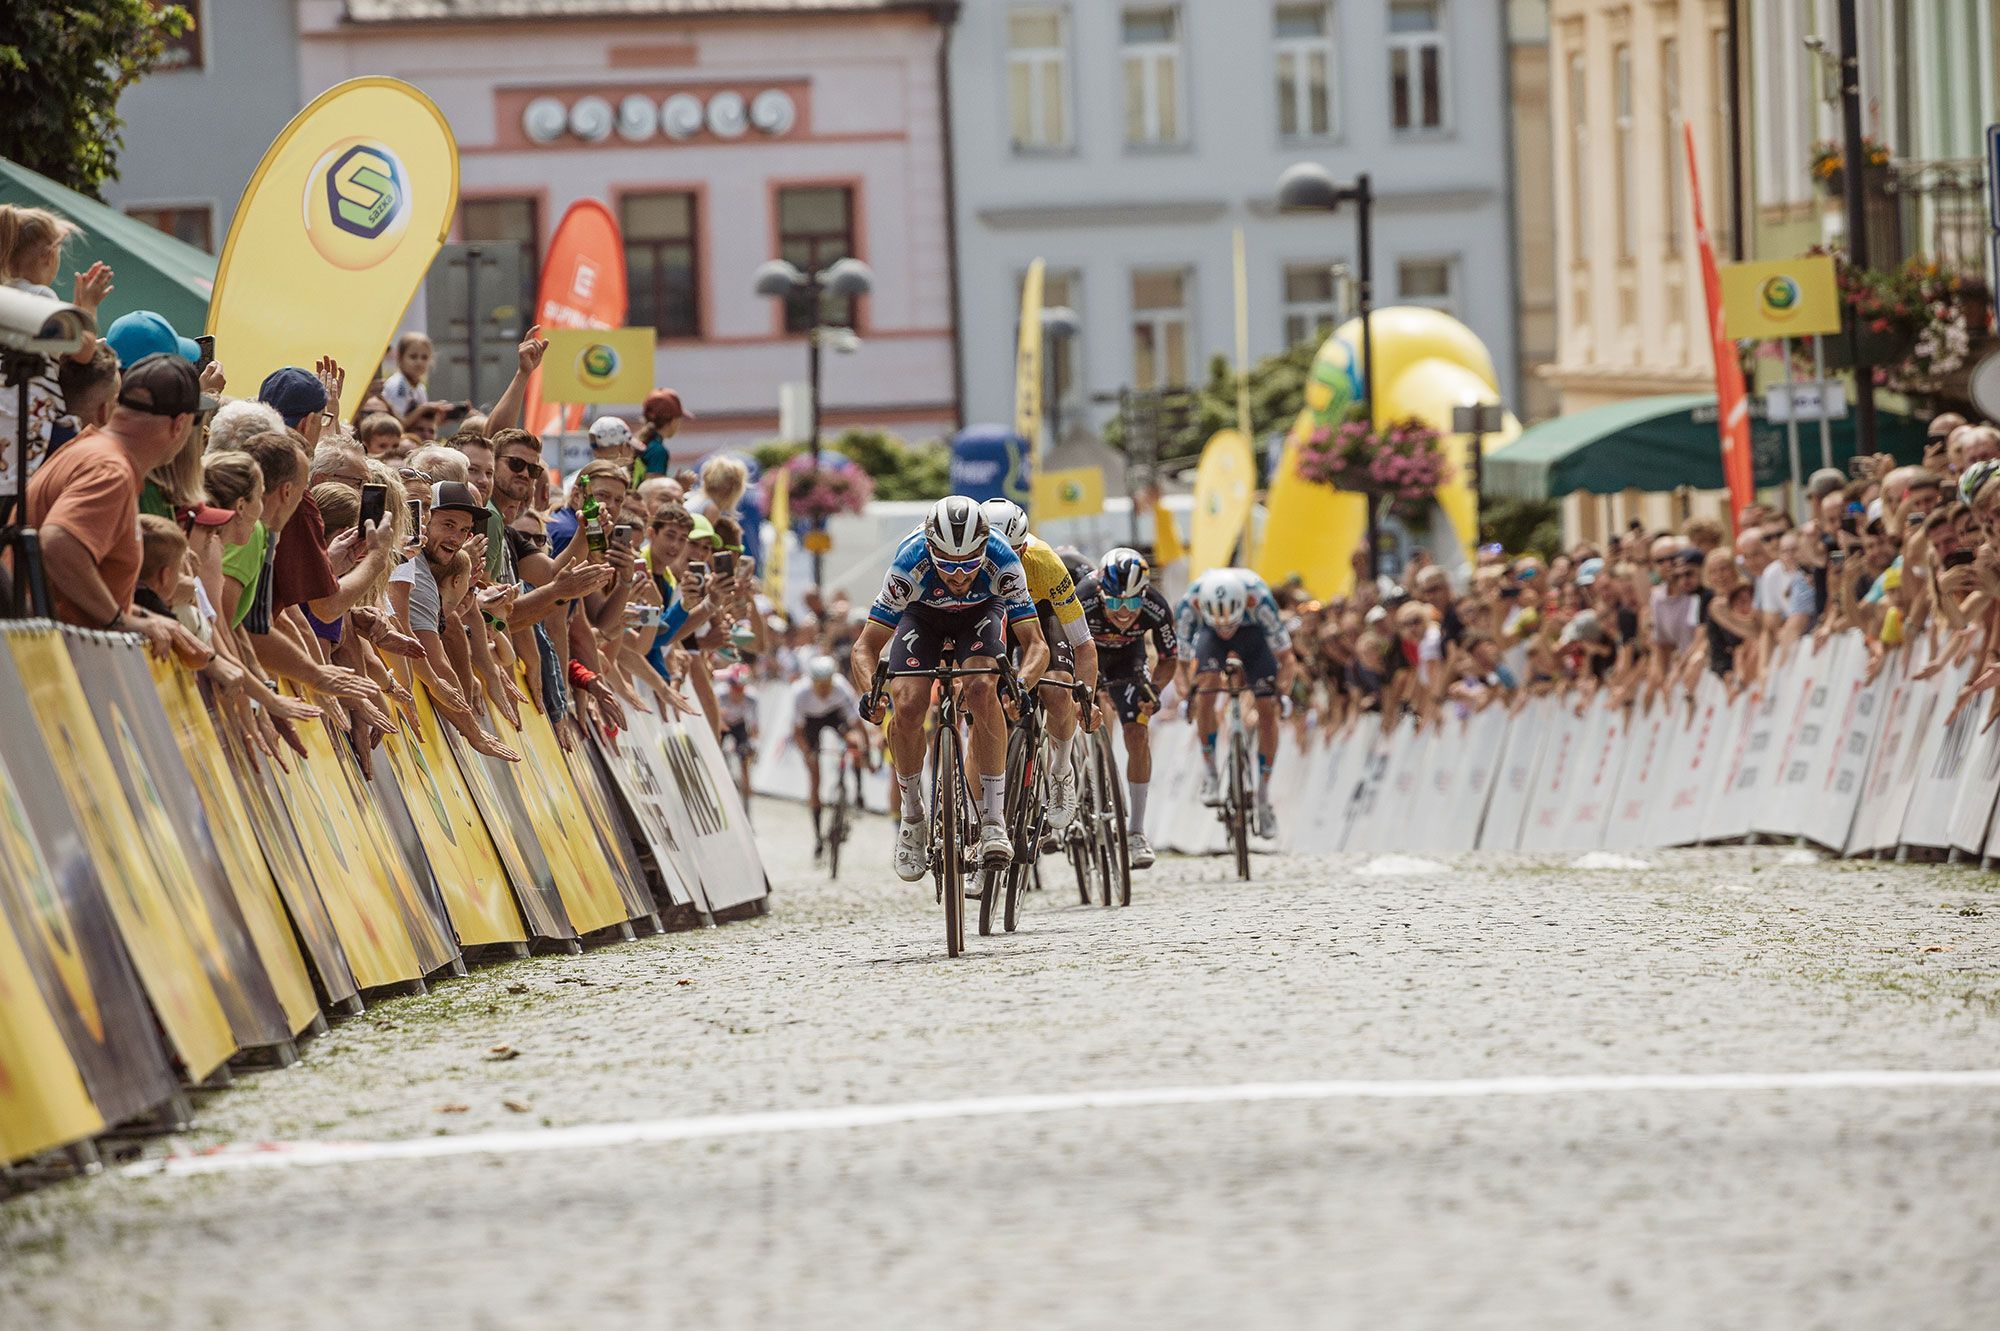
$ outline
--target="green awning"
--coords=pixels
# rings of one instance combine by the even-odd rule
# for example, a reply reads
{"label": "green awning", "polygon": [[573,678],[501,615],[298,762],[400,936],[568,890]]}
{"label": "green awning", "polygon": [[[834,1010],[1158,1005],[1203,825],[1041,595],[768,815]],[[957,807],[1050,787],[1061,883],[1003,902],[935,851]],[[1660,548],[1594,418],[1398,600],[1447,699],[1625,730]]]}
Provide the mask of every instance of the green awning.
{"label": "green awning", "polygon": [[[1556,498],[1578,491],[1609,495],[1629,490],[1664,492],[1681,488],[1724,489],[1715,394],[1679,394],[1638,398],[1569,414],[1530,426],[1514,442],[1489,454],[1485,461],[1485,488],[1488,495],[1533,500]],[[1786,426],[1763,419],[1761,401],[1753,400],[1752,443],[1758,486],[1782,485],[1789,472]],[[1925,426],[1912,418],[1878,412],[1878,448],[1905,462],[1920,462]],[[1854,453],[1855,427],[1852,415],[1831,423],[1833,465],[1841,468]],[[1801,471],[1807,474],[1821,466],[1819,426],[1808,421],[1799,425]]]}
{"label": "green awning", "polygon": [[101,327],[130,310],[152,310],[164,316],[181,335],[193,337],[205,329],[217,265],[215,257],[9,160],[0,157],[0,202],[50,209],[76,223],[83,231],[65,247],[63,264],[54,287],[60,297],[69,299],[73,275],[101,260],[114,269],[114,289],[99,312]]}

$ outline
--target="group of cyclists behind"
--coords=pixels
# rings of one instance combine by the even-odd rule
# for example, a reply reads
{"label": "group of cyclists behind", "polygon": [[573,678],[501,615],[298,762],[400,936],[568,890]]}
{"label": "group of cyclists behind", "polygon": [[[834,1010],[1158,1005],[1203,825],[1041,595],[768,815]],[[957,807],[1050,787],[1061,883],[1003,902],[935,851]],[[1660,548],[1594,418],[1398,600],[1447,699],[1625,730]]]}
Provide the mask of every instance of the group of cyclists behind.
{"label": "group of cyclists behind", "polygon": [[1132,869],[1150,868],[1155,858],[1144,829],[1152,766],[1149,726],[1169,685],[1190,705],[1203,756],[1200,799],[1211,806],[1221,799],[1216,752],[1223,694],[1240,686],[1254,696],[1258,753],[1253,824],[1261,838],[1277,835],[1269,785],[1278,741],[1279,701],[1296,667],[1289,635],[1271,590],[1257,574],[1242,568],[1210,569],[1170,606],[1141,552],[1115,547],[1094,564],[1073,549],[1057,550],[1029,530],[1028,515],[1013,501],[952,495],[937,501],[921,526],[900,543],[850,654],[846,678],[831,655],[813,658],[793,694],[794,737],[805,759],[816,842],[822,829],[821,742],[833,730],[857,753],[868,749],[867,724],[884,726],[898,820],[892,863],[899,878],[915,883],[928,873],[933,811],[925,808],[925,749],[940,668],[963,672],[954,681],[968,725],[968,784],[977,807],[976,862],[984,870],[1004,869],[1016,855],[1005,816],[1007,734],[1024,706],[1039,705],[1046,746],[1047,826],[1060,833],[1077,816],[1078,788],[1071,753],[1081,731],[1095,733],[1107,712],[1117,715],[1126,755],[1127,851]]}

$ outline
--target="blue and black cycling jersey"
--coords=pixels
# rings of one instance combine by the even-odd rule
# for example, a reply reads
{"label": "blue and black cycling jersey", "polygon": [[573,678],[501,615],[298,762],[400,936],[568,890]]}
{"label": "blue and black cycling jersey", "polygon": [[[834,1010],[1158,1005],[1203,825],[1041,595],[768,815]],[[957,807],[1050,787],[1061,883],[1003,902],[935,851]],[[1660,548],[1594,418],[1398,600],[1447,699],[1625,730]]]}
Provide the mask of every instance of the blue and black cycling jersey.
{"label": "blue and black cycling jersey", "polygon": [[899,624],[907,610],[947,614],[980,608],[994,601],[1003,602],[1009,623],[1035,618],[1036,613],[1021,560],[999,535],[988,535],[984,564],[965,592],[955,592],[946,587],[934,567],[928,542],[921,530],[905,537],[891,562],[880,593],[869,609],[869,619],[891,629]]}

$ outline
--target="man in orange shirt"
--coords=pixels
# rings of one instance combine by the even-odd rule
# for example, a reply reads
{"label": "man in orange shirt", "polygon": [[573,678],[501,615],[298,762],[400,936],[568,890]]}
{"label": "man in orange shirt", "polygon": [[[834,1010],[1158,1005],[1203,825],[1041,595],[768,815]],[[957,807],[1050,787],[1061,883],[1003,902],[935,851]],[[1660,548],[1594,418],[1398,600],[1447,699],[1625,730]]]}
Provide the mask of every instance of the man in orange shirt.
{"label": "man in orange shirt", "polygon": [[178,355],[154,354],[126,369],[110,422],[56,450],[30,478],[26,519],[39,532],[44,570],[54,614],[63,621],[89,628],[139,633],[162,655],[172,650],[196,665],[207,660],[210,650],[173,620],[131,606],[142,559],[136,505],[144,477],[177,454],[200,413],[215,409],[216,402],[202,393],[193,366]]}

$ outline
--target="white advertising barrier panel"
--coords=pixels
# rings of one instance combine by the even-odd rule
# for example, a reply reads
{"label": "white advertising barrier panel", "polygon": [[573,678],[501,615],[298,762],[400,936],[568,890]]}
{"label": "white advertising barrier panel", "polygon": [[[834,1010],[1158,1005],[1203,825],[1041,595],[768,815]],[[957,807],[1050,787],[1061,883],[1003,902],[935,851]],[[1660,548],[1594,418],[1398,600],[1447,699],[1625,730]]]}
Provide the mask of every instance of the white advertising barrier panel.
{"label": "white advertising barrier panel", "polygon": [[1718,788],[1708,810],[1703,829],[1704,841],[1731,841],[1745,838],[1752,830],[1756,812],[1777,789],[1777,768],[1783,744],[1779,726],[1790,717],[1794,691],[1800,676],[1783,663],[1773,670],[1742,704],[1745,715],[1736,758],[1728,784]]}
{"label": "white advertising barrier panel", "polygon": [[[1643,847],[1665,847],[1692,844],[1701,836],[1701,818],[1707,802],[1708,784],[1718,779],[1717,772],[1725,760],[1719,753],[1725,742],[1723,731],[1727,722],[1726,691],[1713,675],[1704,674],[1686,721],[1673,743],[1672,761],[1662,775],[1646,833],[1639,843]],[[1676,712],[1683,705],[1675,700]]]}
{"label": "white advertising barrier panel", "polygon": [[702,867],[704,886],[713,909],[725,909],[767,897],[769,885],[751,824],[729,765],[708,725],[695,722],[677,726],[700,766],[699,771],[676,752],[672,725],[663,751],[676,763],[696,829],[695,854]]}
{"label": "white advertising barrier panel", "polygon": [[1325,735],[1320,744],[1307,750],[1301,757],[1302,771],[1296,774],[1301,790],[1300,812],[1286,819],[1287,846],[1296,853],[1309,854],[1325,853],[1330,848],[1340,817],[1339,803],[1334,794],[1342,749],[1350,746],[1339,734]]}
{"label": "white advertising barrier panel", "polygon": [[1324,822],[1315,829],[1315,845],[1320,854],[1345,850],[1347,833],[1352,821],[1360,787],[1370,767],[1372,746],[1380,728],[1367,718],[1363,718],[1343,731],[1343,736],[1334,746],[1328,773],[1328,795]]}
{"label": "white advertising barrier panel", "polygon": [[1206,817],[1208,812],[1197,800],[1200,769],[1199,742],[1190,723],[1176,718],[1157,720],[1150,731],[1154,757],[1154,774],[1149,793],[1149,823],[1156,846],[1186,853],[1193,847],[1189,837],[1197,817]]}
{"label": "white advertising barrier panel", "polygon": [[1466,725],[1463,748],[1456,760],[1459,771],[1456,806],[1450,824],[1440,837],[1440,849],[1464,851],[1475,848],[1497,781],[1499,768],[1510,725],[1510,718],[1504,707],[1490,706],[1474,715]]}
{"label": "white advertising barrier panel", "polygon": [[1657,701],[1646,710],[1632,709],[1625,721],[1622,742],[1627,746],[1618,782],[1611,798],[1602,843],[1606,850],[1629,850],[1650,848],[1644,839],[1650,817],[1650,803],[1656,795],[1664,762],[1678,728],[1677,711],[1664,701]]}
{"label": "white advertising barrier panel", "polygon": [[1839,710],[1848,693],[1850,660],[1849,641],[1844,636],[1813,652],[1808,644],[1801,644],[1791,663],[1798,679],[1789,714],[1780,728],[1785,740],[1775,771],[1776,787],[1755,812],[1752,830],[1764,836],[1787,839],[1804,835],[1808,805],[1833,765],[1837,748]]}
{"label": "white advertising barrier panel", "polygon": [[1966,708],[1948,724],[1944,723],[1954,700],[1970,675],[1970,667],[1947,665],[1923,685],[1929,686],[1927,713],[1920,722],[1925,741],[1916,752],[1916,777],[1898,839],[1902,846],[1941,849],[1951,844],[1952,814],[1974,734],[1975,719]]}
{"label": "white advertising barrier panel", "polygon": [[1623,765],[1627,740],[1623,715],[1610,708],[1601,693],[1593,701],[1586,717],[1570,802],[1570,813],[1558,831],[1558,849],[1590,850],[1601,847]]}
{"label": "white advertising barrier panel", "polygon": [[[1703,792],[1702,811],[1697,823],[1696,840],[1702,842],[1717,839],[1719,835],[1714,829],[1719,823],[1734,828],[1736,819],[1718,817],[1719,809],[1731,799],[1730,791],[1742,766],[1755,720],[1758,696],[1748,690],[1729,699],[1724,688],[1725,699],[1718,729],[1721,741],[1716,753],[1718,761],[1713,770],[1713,778]],[[1745,828],[1734,832],[1739,838],[1748,825],[1745,818]]]}
{"label": "white advertising barrier panel", "polygon": [[1438,807],[1430,802],[1425,786],[1430,754],[1434,747],[1432,730],[1418,728],[1413,721],[1407,721],[1395,731],[1396,754],[1387,784],[1387,800],[1378,802],[1376,849],[1422,848],[1429,845],[1429,824],[1437,815]]}
{"label": "white advertising barrier panel", "polygon": [[1570,811],[1569,801],[1581,763],[1580,755],[1589,721],[1576,715],[1574,702],[1561,699],[1549,720],[1551,734],[1534,783],[1518,845],[1522,851],[1546,851],[1558,849],[1563,823]]}
{"label": "white advertising barrier panel", "polygon": [[[751,773],[752,790],[759,795],[804,801],[807,793],[806,769],[794,735],[793,692],[790,684],[767,682],[757,688],[759,727],[758,746]],[[887,810],[890,796],[889,765],[885,758],[873,772],[864,771],[862,778],[863,802],[869,809]],[[834,766],[829,758],[826,768],[829,779]]]}
{"label": "white advertising barrier panel", "polygon": [[1821,764],[1806,791],[1797,821],[1800,834],[1813,843],[1839,853],[1849,841],[1881,723],[1888,686],[1883,679],[1865,683],[1866,650],[1858,635],[1846,635],[1842,640],[1844,654],[1834,681],[1829,723],[1834,747],[1831,762]]}
{"label": "white advertising barrier panel", "polygon": [[705,915],[712,915],[693,850],[691,828],[676,785],[650,757],[658,749],[659,717],[635,710],[628,712],[629,726],[607,737],[595,727],[589,728],[591,741],[596,744],[637,826],[638,835],[653,856],[674,903],[694,906]]}
{"label": "white advertising barrier panel", "polygon": [[1395,748],[1390,735],[1364,717],[1361,733],[1367,740],[1366,758],[1355,784],[1355,792],[1350,805],[1342,848],[1350,852],[1366,852],[1376,849],[1377,811],[1386,800],[1386,786],[1391,775]]}
{"label": "white advertising barrier panel", "polygon": [[1295,848],[1300,823],[1318,812],[1305,798],[1314,763],[1324,750],[1317,737],[1308,733],[1302,736],[1300,727],[1289,723],[1281,723],[1278,751],[1269,782],[1269,792],[1279,832],[1273,843],[1280,851],[1290,852]]}
{"label": "white advertising barrier panel", "polygon": [[1915,773],[1907,784],[1898,779],[1907,761],[1914,768],[1914,750],[1920,746],[1922,738],[1911,731],[1912,705],[1922,689],[1910,681],[1899,656],[1891,659],[1884,669],[1886,695],[1881,711],[1881,723],[1844,853],[1851,855],[1870,854],[1895,847]]}
{"label": "white advertising barrier panel", "polygon": [[2000,724],[1985,728],[1989,696],[1981,694],[1966,705],[1961,714],[1976,731],[1954,799],[1951,823],[1950,846],[1962,856],[1980,858],[1984,855],[1989,826],[1996,801],[2000,799]]}
{"label": "white advertising barrier panel", "polygon": [[1480,832],[1480,849],[1518,850],[1522,826],[1540,766],[1541,755],[1550,738],[1550,722],[1558,709],[1554,698],[1531,699],[1512,718],[1496,774],[1494,788]]}

